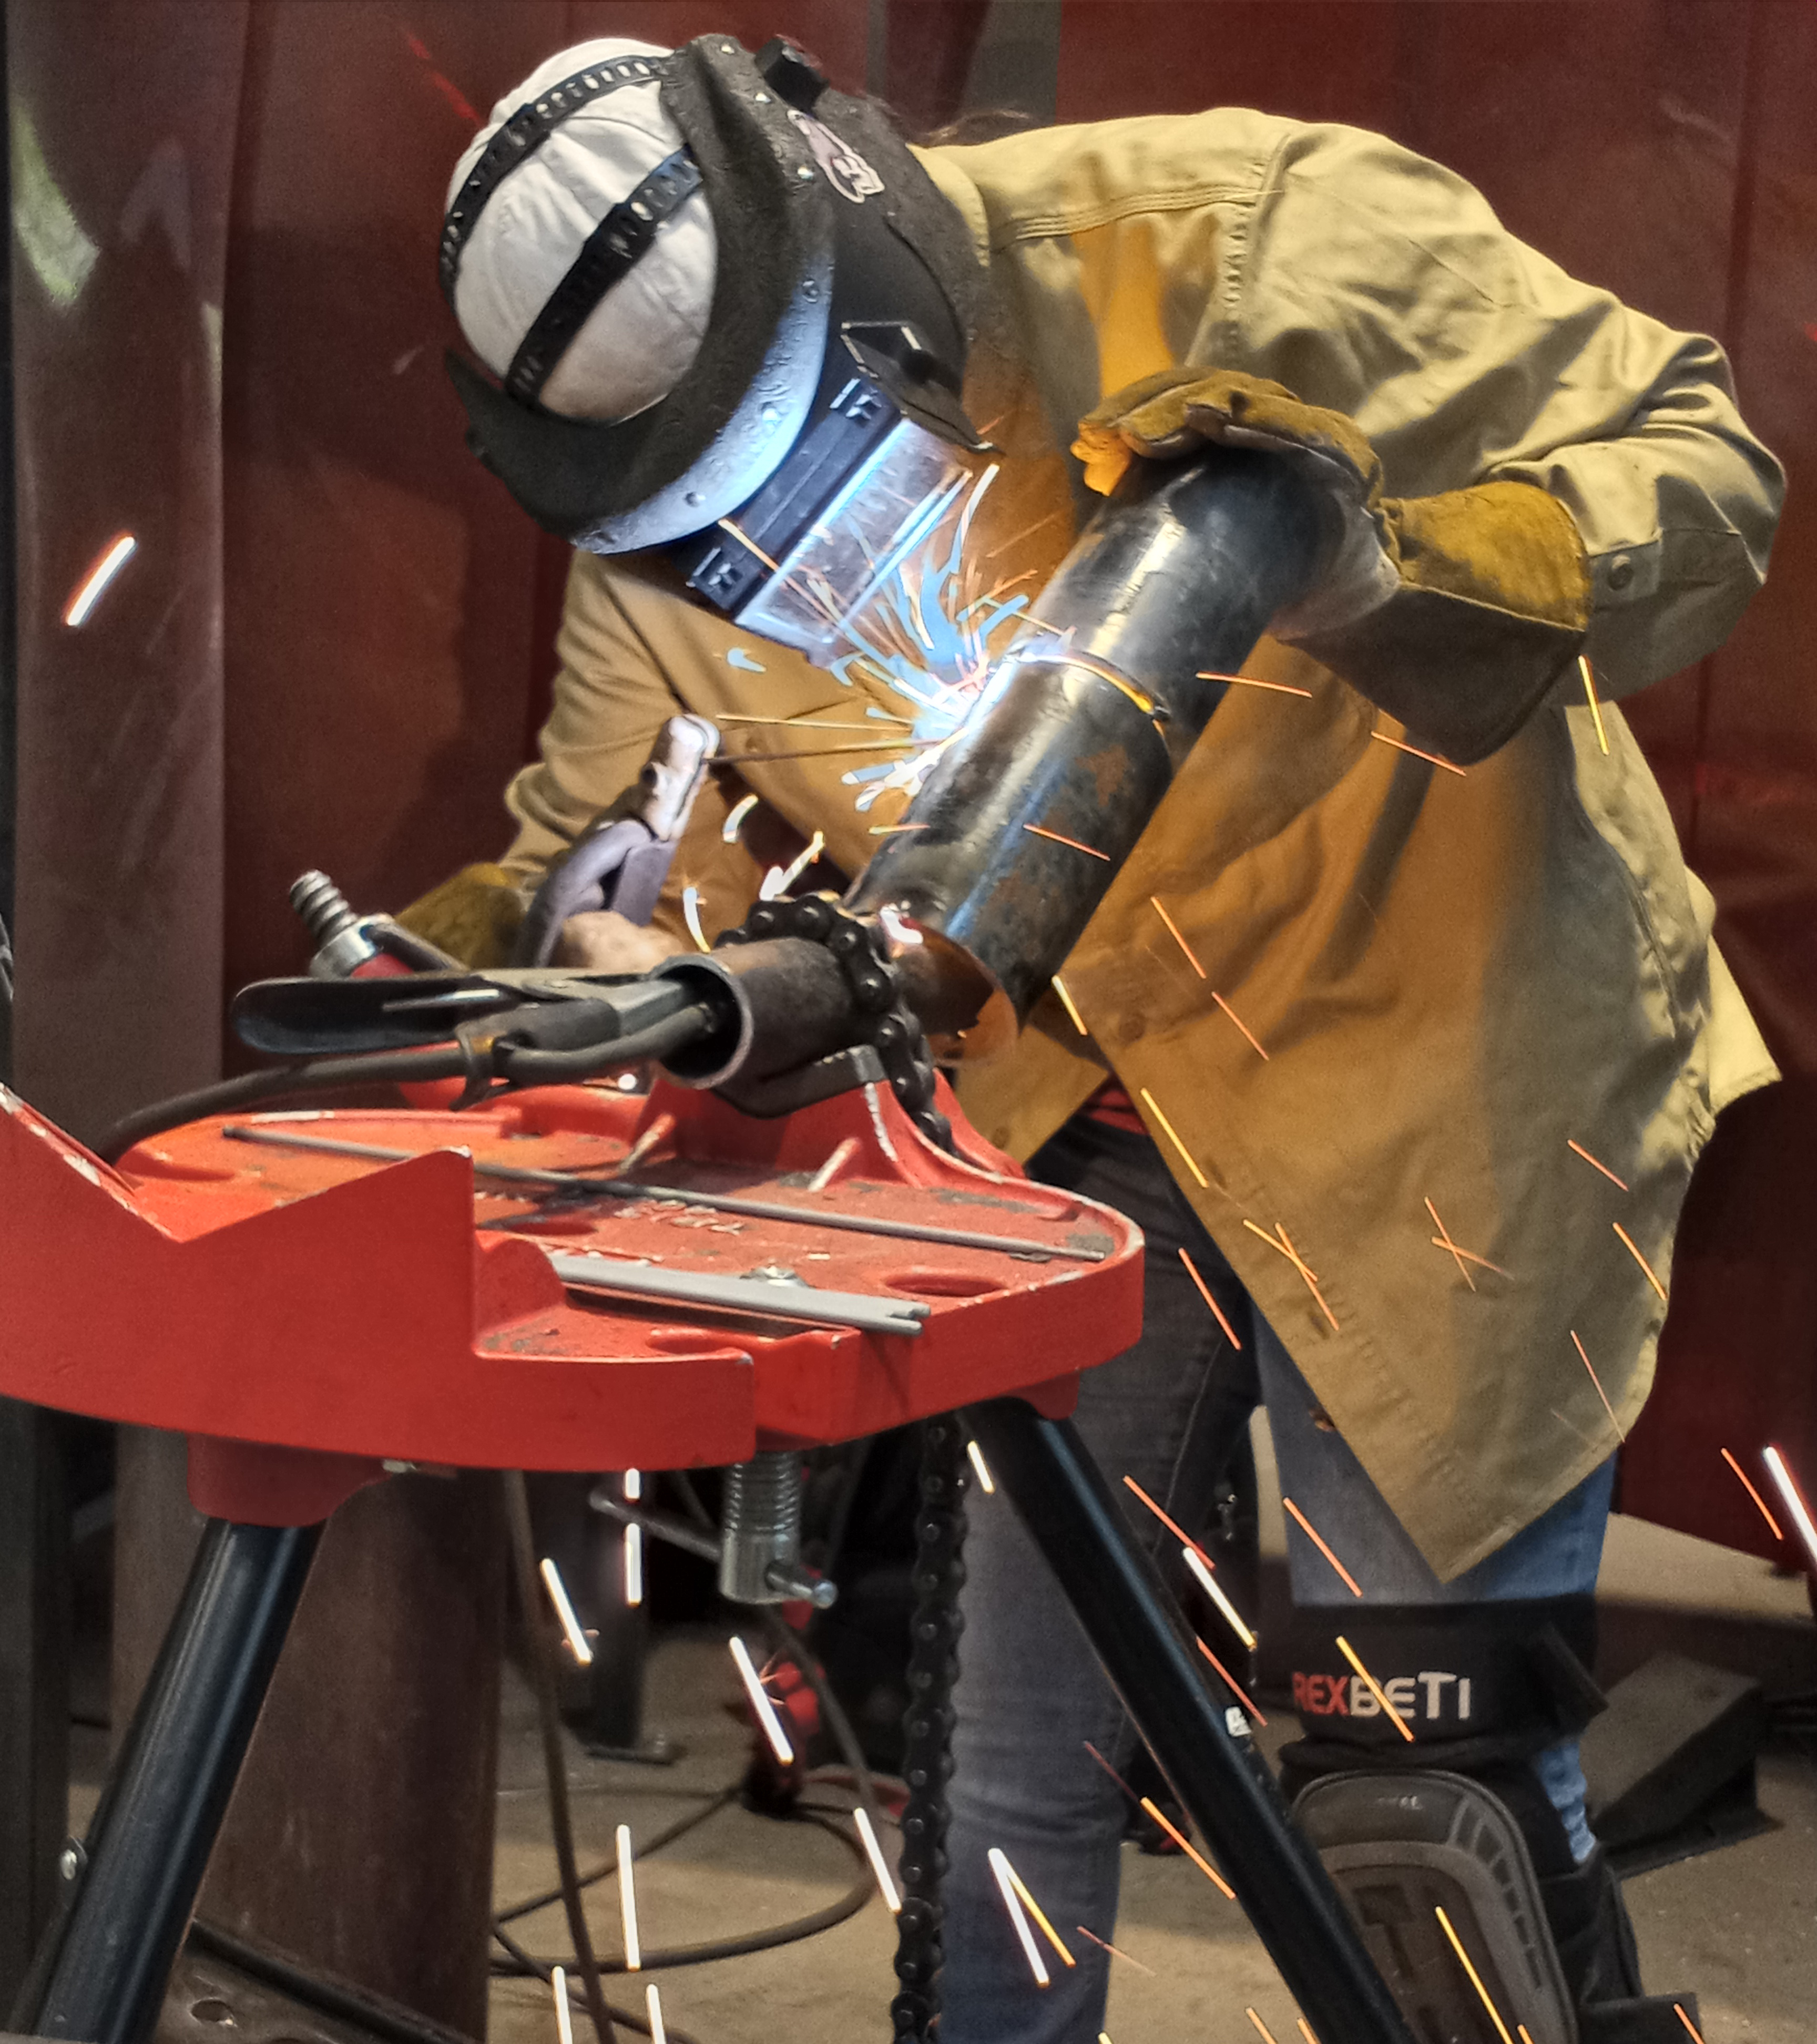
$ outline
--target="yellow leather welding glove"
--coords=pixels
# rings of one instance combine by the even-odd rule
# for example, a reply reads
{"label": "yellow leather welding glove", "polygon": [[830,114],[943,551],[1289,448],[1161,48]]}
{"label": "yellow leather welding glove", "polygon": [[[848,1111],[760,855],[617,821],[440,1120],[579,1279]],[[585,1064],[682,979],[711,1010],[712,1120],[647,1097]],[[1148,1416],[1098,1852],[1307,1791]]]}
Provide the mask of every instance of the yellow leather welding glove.
{"label": "yellow leather welding glove", "polygon": [[505,869],[493,863],[474,863],[463,868],[397,913],[395,921],[470,966],[483,968],[509,965],[516,936],[528,904],[517,882]]}
{"label": "yellow leather welding glove", "polygon": [[1074,448],[1089,487],[1108,494],[1134,459],[1175,460],[1208,442],[1267,451],[1289,461],[1319,495],[1329,532],[1323,573],[1306,595],[1271,624],[1273,636],[1300,646],[1446,758],[1463,765],[1488,756],[1519,729],[1578,653],[1589,622],[1591,584],[1582,539],[1568,509],[1542,489],[1520,482],[1494,482],[1422,498],[1383,496],[1381,464],[1365,432],[1346,414],[1301,402],[1281,385],[1238,371],[1177,367],[1143,379],[1105,401],[1081,421]]}

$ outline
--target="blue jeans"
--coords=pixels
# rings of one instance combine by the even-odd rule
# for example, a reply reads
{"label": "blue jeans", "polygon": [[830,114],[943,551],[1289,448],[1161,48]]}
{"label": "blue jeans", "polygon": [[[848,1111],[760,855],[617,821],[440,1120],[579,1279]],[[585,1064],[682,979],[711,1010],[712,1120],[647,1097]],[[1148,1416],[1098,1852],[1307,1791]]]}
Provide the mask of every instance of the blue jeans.
{"label": "blue jeans", "polygon": [[[1113,1936],[1125,1806],[1121,1792],[1085,1751],[1088,1740],[1121,1769],[1135,1736],[1052,1577],[1004,1499],[974,1497],[968,1539],[949,1860],[942,2036],[947,2044],[1093,2044],[1103,2023],[1108,1955],[1071,1934],[1076,1924]],[[1147,1235],[1145,1330],[1135,1347],[1083,1377],[1075,1424],[1113,1487],[1127,1473],[1189,1527],[1204,1520],[1228,1444],[1254,1403],[1258,1372],[1284,1487],[1354,1569],[1369,1601],[1434,1604],[1592,1592],[1613,1481],[1609,1464],[1496,1553],[1450,1584],[1439,1584],[1339,1436],[1315,1424],[1312,1393],[1144,1138],[1080,1120],[1069,1125],[1035,1159],[1033,1174],[1109,1204],[1138,1222]],[[1078,1958],[1044,1992],[1036,1990],[986,1861],[990,1847],[1001,1846]],[[1591,1849],[1575,1742],[1550,1750],[1535,1765],[1582,1858]],[[1308,1541],[1289,1528],[1289,1572],[1296,1604],[1351,1600]],[[1246,1356],[1235,1354],[1180,1262],[1185,1247],[1245,1343]],[[1131,1529],[1152,1553],[1166,1536],[1150,1513],[1127,1498]]]}

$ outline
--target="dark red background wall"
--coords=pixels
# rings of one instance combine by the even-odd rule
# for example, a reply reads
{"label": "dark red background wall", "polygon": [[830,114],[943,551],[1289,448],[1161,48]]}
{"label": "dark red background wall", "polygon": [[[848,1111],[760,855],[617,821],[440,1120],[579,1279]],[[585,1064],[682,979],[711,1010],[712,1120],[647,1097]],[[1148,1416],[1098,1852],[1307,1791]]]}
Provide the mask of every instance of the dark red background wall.
{"label": "dark red background wall", "polygon": [[[563,563],[468,456],[439,357],[454,334],[434,285],[433,244],[448,169],[491,102],[547,54],[590,34],[795,33],[848,86],[873,80],[916,124],[954,115],[1005,15],[969,0],[61,0],[55,8],[13,1],[7,11],[12,90],[31,130],[36,226],[13,252],[21,536],[18,1074],[27,1092],[81,1131],[217,1069],[223,989],[301,962],[284,889],[304,866],[325,865],[363,905],[395,905],[505,837],[498,790],[529,746],[544,697]],[[1662,320],[1716,332],[1731,352],[1746,414],[1792,472],[1772,585],[1722,655],[1652,691],[1631,710],[1696,865],[1718,894],[1722,939],[1789,1076],[1727,1118],[1692,1193],[1658,1396],[1625,1459],[1630,1508],[1746,1546],[1765,1531],[1715,1452],[1777,1439],[1817,1471],[1817,671],[1808,590],[1817,562],[1817,8],[1789,0],[1067,0],[1035,72],[1062,120],[1239,103],[1379,128],[1470,176],[1518,233]],[[59,620],[83,568],[118,529],[136,532],[140,551],[79,633]]]}

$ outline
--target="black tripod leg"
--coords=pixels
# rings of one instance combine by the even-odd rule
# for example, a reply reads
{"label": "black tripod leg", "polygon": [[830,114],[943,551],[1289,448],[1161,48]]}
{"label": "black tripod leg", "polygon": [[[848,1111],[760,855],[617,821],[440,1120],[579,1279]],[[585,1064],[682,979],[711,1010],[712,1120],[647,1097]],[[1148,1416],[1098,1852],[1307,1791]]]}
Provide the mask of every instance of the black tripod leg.
{"label": "black tripod leg", "polygon": [[1402,2020],[1323,1865],[1293,1828],[1271,1773],[1251,1744],[1236,1706],[1212,1695],[1202,1660],[1155,1567],[1131,1535],[1119,1506],[1070,1422],[1044,1420],[1020,1399],[974,1405],[966,1415],[992,1470],[1054,1573],[1111,1681],[1185,1807],[1216,1854],[1286,1985],[1323,2044],[1412,2044]]}
{"label": "black tripod leg", "polygon": [[39,1957],[9,2027],[18,2031],[95,2044],[148,2044],[158,2021],[166,1985],[321,1532],[321,1527],[271,1528],[213,1520],[207,1526],[187,1585],[92,1823],[70,1901]]}

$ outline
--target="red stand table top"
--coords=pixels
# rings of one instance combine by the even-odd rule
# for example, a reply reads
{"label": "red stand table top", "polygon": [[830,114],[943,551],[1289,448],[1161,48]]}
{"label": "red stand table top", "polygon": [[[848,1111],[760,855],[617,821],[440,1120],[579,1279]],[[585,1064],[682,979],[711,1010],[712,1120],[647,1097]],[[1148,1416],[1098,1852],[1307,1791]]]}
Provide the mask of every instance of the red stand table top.
{"label": "red stand table top", "polygon": [[[265,1524],[313,1522],[391,1462],[586,1470],[723,1465],[770,1447],[847,1440],[974,1400],[1021,1392],[1051,1416],[1071,1410],[1077,1372],[1120,1353],[1140,1331],[1141,1234],[1110,1208],[1020,1179],[958,1120],[964,1161],[930,1146],[882,1086],[868,1086],[775,1121],[747,1118],[713,1097],[659,1084],[647,1097],[592,1085],[528,1090],[459,1115],[436,1109],[243,1115],[196,1123],[145,1141],[112,1169],[0,1088],[0,1393],[65,1410],[190,1435],[191,1496],[209,1514]],[[780,1264],[814,1287],[928,1307],[918,1335],[882,1335],[565,1287],[544,1251],[644,1260],[655,1269],[735,1277]],[[640,1142],[628,1180],[820,1210],[1043,1243],[1059,1253],[1046,1262],[1009,1251],[908,1240],[613,1197],[549,1211],[547,1193],[475,1178],[474,1162],[608,1176]],[[423,1152],[398,1164],[234,1139],[228,1124]],[[808,1182],[837,1152],[841,1160],[824,1190]]]}

